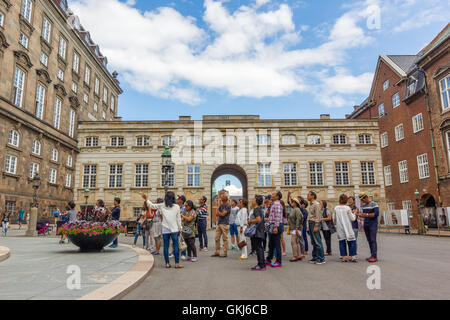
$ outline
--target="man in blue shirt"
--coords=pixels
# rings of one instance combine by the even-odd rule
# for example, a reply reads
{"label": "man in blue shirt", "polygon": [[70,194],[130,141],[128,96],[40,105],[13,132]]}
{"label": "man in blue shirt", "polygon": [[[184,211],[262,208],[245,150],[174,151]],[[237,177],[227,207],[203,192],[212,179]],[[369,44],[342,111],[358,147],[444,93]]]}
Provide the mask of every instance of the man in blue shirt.
{"label": "man in blue shirt", "polygon": [[[120,198],[116,197],[114,200],[114,208],[111,210],[107,210],[111,212],[107,212],[110,213],[113,219],[118,221],[120,218],[120,202],[121,202]],[[112,248],[117,248],[118,246],[118,236],[111,245],[108,247]]]}
{"label": "man in blue shirt", "polygon": [[360,193],[359,197],[362,202],[362,213],[359,213],[359,217],[364,218],[364,229],[371,253],[371,258],[366,259],[369,263],[373,263],[378,262],[377,255],[377,245],[376,238],[378,227],[379,206],[376,202],[370,199],[366,193]]}

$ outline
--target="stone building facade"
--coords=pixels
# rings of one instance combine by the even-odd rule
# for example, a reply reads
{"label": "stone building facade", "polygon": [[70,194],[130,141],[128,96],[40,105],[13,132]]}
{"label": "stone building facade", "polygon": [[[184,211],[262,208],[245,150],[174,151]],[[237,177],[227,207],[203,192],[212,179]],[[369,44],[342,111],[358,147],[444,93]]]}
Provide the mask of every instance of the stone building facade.
{"label": "stone building facade", "polygon": [[171,190],[196,202],[202,195],[206,195],[211,209],[211,189],[216,178],[224,174],[234,174],[242,183],[244,196],[250,199],[257,194],[267,194],[279,188],[286,197],[288,192],[306,197],[308,190],[316,191],[319,198],[330,201],[330,207],[336,204],[338,196],[343,193],[351,195],[364,191],[373,196],[384,207],[385,196],[377,120],[332,120],[325,114],[320,120],[263,120],[256,116],[204,116],[202,121],[194,121],[187,117],[180,117],[179,121],[97,122],[81,122],[79,126],[79,153],[75,176],[75,198],[78,205],[85,204],[85,188],[89,188],[88,205],[94,205],[97,199],[103,199],[110,207],[115,196],[122,198],[122,219],[131,219],[142,207],[141,193],[147,193],[152,200],[164,196],[161,155],[166,144],[170,145],[174,164],[174,171],[169,178]]}
{"label": "stone building facade", "polygon": [[113,121],[117,114],[118,96],[122,93],[115,72],[112,76],[107,69],[107,61],[91,38],[89,32],[82,27],[78,19],[69,9],[65,0],[0,0],[0,173],[0,208],[7,207],[14,212],[20,207],[27,209],[31,206],[33,192],[31,178],[38,172],[42,182],[39,191],[39,216],[48,216],[55,207],[64,208],[68,200],[73,199],[75,165],[79,151],[77,139],[77,122],[84,120]]}

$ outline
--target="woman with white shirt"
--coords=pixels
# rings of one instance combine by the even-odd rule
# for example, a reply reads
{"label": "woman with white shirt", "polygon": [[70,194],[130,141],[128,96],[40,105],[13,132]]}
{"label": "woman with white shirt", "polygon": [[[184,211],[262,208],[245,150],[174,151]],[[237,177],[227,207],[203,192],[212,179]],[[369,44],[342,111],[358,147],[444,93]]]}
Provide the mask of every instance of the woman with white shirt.
{"label": "woman with white shirt", "polygon": [[164,246],[164,256],[166,264],[166,268],[171,268],[169,259],[169,255],[170,239],[172,239],[173,246],[174,252],[175,264],[175,268],[179,269],[184,267],[179,264],[180,255],[179,254],[179,237],[181,233],[182,229],[180,210],[180,207],[176,204],[175,195],[173,192],[167,192],[164,202],[159,204],[154,204],[148,199],[147,195],[143,194],[142,197],[146,202],[148,207],[157,210],[159,209],[162,217],[162,231]]}
{"label": "woman with white shirt", "polygon": [[[348,197],[343,193],[339,198],[339,205],[335,207],[333,215],[333,219],[336,225],[337,237],[339,241],[339,245],[342,262],[357,262],[356,257],[356,238],[353,229],[352,225],[352,221],[355,221],[356,217],[349,206],[347,206]],[[349,251],[349,256],[347,261],[347,246]]]}
{"label": "woman with white shirt", "polygon": [[[246,227],[247,229],[248,219],[248,210],[247,212],[248,200],[244,198],[240,200],[238,205],[240,209],[239,209],[236,220],[236,224],[239,230],[239,242],[246,240],[245,233]],[[241,249],[242,253],[238,260],[247,260],[248,257],[247,252],[247,245]]]}

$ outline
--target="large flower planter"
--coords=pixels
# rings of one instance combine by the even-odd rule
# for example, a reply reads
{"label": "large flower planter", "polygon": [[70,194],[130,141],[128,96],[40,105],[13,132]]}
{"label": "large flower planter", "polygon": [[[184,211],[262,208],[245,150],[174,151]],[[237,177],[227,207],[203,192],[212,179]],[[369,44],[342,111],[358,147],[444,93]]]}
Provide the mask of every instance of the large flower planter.
{"label": "large flower planter", "polygon": [[102,251],[103,248],[113,242],[119,235],[118,233],[110,234],[93,235],[91,236],[81,233],[76,235],[74,234],[68,234],[67,236],[73,244],[79,247],[81,251],[85,252],[88,251]]}

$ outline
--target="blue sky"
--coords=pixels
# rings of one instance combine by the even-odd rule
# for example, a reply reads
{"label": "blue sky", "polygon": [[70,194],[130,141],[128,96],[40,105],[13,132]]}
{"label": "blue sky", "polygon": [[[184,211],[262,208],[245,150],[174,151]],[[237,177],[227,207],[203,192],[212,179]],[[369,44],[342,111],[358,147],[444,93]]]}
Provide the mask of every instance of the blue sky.
{"label": "blue sky", "polygon": [[384,54],[415,54],[434,38],[448,22],[450,15],[450,0],[362,0],[357,1],[315,0],[228,0],[182,0],[178,1],[146,0],[73,0],[68,2],[108,58],[110,71],[117,70],[124,93],[119,99],[119,115],[126,120],[148,120],[177,119],[179,115],[191,115],[195,120],[206,114],[259,114],[263,118],[318,118],[321,113],[330,113],[333,118],[342,118],[368,95],[378,56]]}

